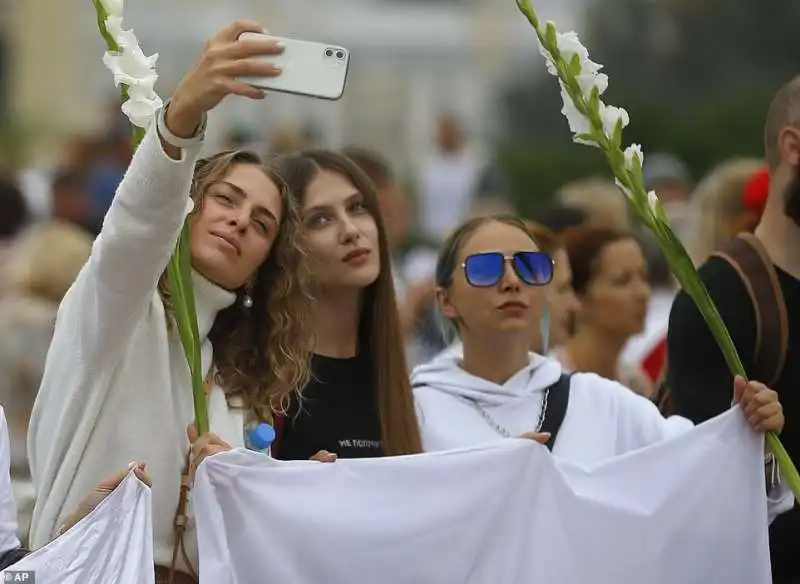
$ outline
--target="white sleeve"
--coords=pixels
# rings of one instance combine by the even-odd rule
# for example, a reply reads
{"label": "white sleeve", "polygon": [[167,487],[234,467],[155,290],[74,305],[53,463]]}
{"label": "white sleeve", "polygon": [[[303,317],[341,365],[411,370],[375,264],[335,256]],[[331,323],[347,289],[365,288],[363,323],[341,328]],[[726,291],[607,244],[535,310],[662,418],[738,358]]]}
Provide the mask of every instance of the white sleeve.
{"label": "white sleeve", "polygon": [[[154,122],[138,148],[118,189],[87,263],[64,299],[60,308],[56,327],[70,330],[69,341],[79,348],[81,359],[88,368],[113,359],[122,350],[153,297],[158,281],[166,267],[191,204],[189,197],[195,162],[201,145],[189,150],[182,150],[182,160],[172,160],[163,150]],[[65,336],[56,334],[53,342],[58,343]]]}
{"label": "white sleeve", "polygon": [[613,391],[618,413],[617,428],[617,454],[623,454],[679,435],[692,429],[694,425],[689,419],[677,416],[664,417],[653,402],[618,383],[604,380],[608,391]]}

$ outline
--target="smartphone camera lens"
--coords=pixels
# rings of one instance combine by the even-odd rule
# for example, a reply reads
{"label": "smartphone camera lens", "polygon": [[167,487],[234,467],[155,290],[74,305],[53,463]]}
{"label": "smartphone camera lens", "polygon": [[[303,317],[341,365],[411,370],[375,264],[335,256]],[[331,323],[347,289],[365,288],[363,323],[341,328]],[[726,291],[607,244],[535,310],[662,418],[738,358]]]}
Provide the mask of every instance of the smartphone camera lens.
{"label": "smartphone camera lens", "polygon": [[336,53],[336,57],[339,59],[343,59],[344,57],[344,52],[342,51],[337,51]]}
{"label": "smartphone camera lens", "polygon": [[328,57],[332,57],[333,55],[333,51],[332,49],[328,49],[325,51],[325,55]]}

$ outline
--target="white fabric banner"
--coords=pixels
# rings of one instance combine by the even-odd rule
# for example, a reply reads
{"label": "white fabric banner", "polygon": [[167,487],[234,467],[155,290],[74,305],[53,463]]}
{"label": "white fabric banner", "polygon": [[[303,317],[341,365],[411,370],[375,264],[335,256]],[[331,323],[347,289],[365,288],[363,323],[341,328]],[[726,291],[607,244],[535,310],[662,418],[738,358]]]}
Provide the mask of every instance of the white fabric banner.
{"label": "white fabric banner", "polygon": [[33,572],[36,584],[154,584],[152,518],[150,488],[142,482],[131,472],[112,493],[89,514],[73,527],[44,547],[37,550],[0,574],[2,582],[32,582],[23,572]]}
{"label": "white fabric banner", "polygon": [[385,459],[341,460],[331,464],[276,461],[258,453],[236,450],[211,457],[200,466],[193,491],[199,542],[201,584],[319,584],[555,584],[709,584],[770,584],[762,439],[749,429],[736,408],[673,440],[613,460],[593,468],[582,468],[554,459],[544,447],[522,440],[507,440],[480,448]]}

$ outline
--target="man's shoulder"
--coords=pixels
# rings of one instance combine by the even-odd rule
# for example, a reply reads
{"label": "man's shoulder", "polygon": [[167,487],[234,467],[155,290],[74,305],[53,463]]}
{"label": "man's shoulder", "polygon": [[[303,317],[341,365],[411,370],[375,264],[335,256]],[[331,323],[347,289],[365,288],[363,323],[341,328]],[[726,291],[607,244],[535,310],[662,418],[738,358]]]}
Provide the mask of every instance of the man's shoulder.
{"label": "man's shoulder", "polygon": [[724,285],[728,285],[732,283],[741,284],[741,279],[736,269],[726,260],[720,256],[712,255],[702,264],[698,270],[700,276],[706,286],[718,284]]}
{"label": "man's shoulder", "polygon": [[[726,260],[717,256],[712,256],[698,268],[698,273],[702,282],[715,303],[721,303],[726,306],[733,305],[739,305],[743,302],[748,304],[751,302],[746,286],[737,270]],[[688,302],[694,307],[693,302],[686,292],[682,290],[677,295],[674,306],[678,306]]]}
{"label": "man's shoulder", "polygon": [[[698,270],[701,279],[718,312],[735,341],[747,344],[751,336],[756,334],[756,317],[755,308],[747,287],[736,269],[724,259],[717,257],[711,257]],[[676,297],[670,313],[668,337],[672,346],[679,337],[682,343],[702,342],[701,339],[712,339],[707,325],[694,301],[685,291],[681,291]]]}
{"label": "man's shoulder", "polygon": [[[748,350],[757,333],[756,309],[747,287],[737,270],[723,258],[712,257],[699,268],[699,275],[728,331],[740,352]],[[676,343],[695,349],[703,345],[717,345],[708,326],[693,300],[685,291],[681,291],[677,296],[670,312],[668,334],[670,361],[673,361]]]}

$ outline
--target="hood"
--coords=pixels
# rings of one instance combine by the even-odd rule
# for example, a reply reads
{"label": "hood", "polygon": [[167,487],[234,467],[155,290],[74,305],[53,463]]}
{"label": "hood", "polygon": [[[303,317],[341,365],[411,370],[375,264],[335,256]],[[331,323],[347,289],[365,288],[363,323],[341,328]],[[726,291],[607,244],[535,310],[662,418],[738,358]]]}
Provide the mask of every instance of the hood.
{"label": "hood", "polygon": [[550,386],[558,380],[562,372],[562,367],[556,360],[531,353],[529,364],[501,385],[472,375],[460,368],[461,354],[445,352],[429,363],[417,367],[412,371],[411,378],[412,387],[416,392],[425,389],[440,392],[488,406],[500,405],[517,398],[527,397]]}

